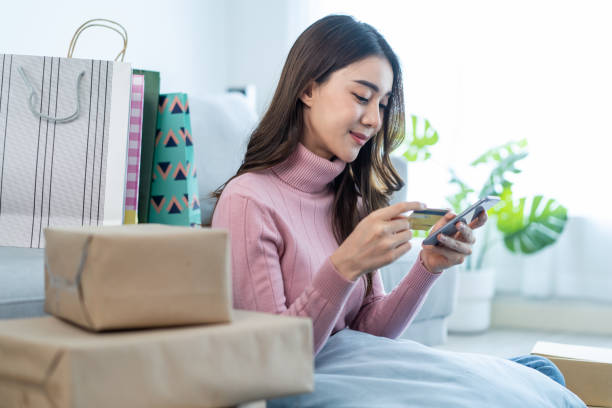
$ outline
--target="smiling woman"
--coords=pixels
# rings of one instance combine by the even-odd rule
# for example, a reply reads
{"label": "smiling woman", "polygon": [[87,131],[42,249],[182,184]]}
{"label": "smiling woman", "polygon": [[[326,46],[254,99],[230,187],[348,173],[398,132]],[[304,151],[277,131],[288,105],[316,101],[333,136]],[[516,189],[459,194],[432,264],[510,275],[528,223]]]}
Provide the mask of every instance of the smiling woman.
{"label": "smiling woman", "polygon": [[[307,148],[322,157],[330,158],[337,157],[346,162],[352,162],[357,156],[361,147],[381,129],[386,107],[390,98],[393,79],[393,72],[391,66],[386,58],[371,56],[336,71],[324,83],[311,82],[300,97],[306,108],[304,112],[304,127],[303,143]],[[347,143],[346,138],[354,140],[355,144]]]}
{"label": "smiling woman", "polygon": [[[240,176],[280,166],[300,151],[311,153],[332,163],[338,170],[317,182],[317,190],[329,190],[331,202],[326,211],[332,211],[332,245],[325,253],[335,248],[347,238],[364,215],[387,206],[391,194],[405,185],[392,165],[389,155],[402,141],[404,122],[402,78],[399,63],[390,46],[376,30],[347,16],[329,16],[315,23],[297,39],[288,56],[272,101],[261,122],[250,138],[244,161],[236,175],[214,193],[221,204],[225,187]],[[365,281],[365,293],[372,294],[372,270],[385,264],[380,262],[369,268],[346,266],[342,259],[336,259],[335,265],[342,276],[361,275]],[[410,249],[410,230],[404,225],[398,229],[404,233],[393,241],[394,253],[386,255],[396,257]],[[299,170],[315,172],[320,169]],[[320,264],[325,257],[314,262]]]}
{"label": "smiling woman", "polygon": [[[343,347],[371,359],[365,374],[356,372],[340,384],[332,396],[317,391],[305,406],[339,406],[330,402],[339,399],[347,406],[377,406],[376,397],[394,387],[388,395],[398,406],[416,394],[414,389],[385,379],[389,376],[412,376],[406,365],[398,371],[391,361],[376,357],[372,350],[379,349],[379,356],[404,355],[406,364],[410,364],[409,347],[404,343],[394,341],[410,323],[432,285],[447,268],[462,263],[474,243],[473,229],[483,226],[487,218],[484,212],[469,224],[458,223],[456,233],[440,241],[440,246],[423,245],[410,271],[390,294],[385,294],[379,270],[412,249],[410,223],[404,212],[426,208],[421,202],[402,202],[389,206],[390,195],[405,184],[392,165],[389,154],[402,141],[404,126],[404,109],[401,73],[398,59],[384,38],[372,27],[347,16],[332,15],[315,22],[302,33],[290,50],[272,101],[260,124],[251,135],[243,163],[236,174],[214,193],[218,198],[212,221],[212,227],[228,229],[231,242],[234,308],[305,317],[312,321],[315,354],[327,355],[344,366]],[[530,385],[529,377],[537,375],[546,380],[552,401],[571,400],[572,394],[555,382],[563,384],[563,378],[551,362],[541,361],[552,381],[535,371],[505,360],[492,363],[502,371],[514,372]],[[358,376],[362,378],[374,399],[356,401],[356,392],[348,392]],[[475,395],[482,388],[481,380],[474,376],[465,376],[466,394]],[[454,362],[463,373],[473,365],[470,359],[455,355]],[[415,354],[427,365],[437,363],[429,353],[421,350]],[[502,387],[487,396],[513,394],[513,387]],[[438,229],[455,216],[449,211],[432,229]],[[435,374],[431,384],[447,380],[448,374]],[[501,401],[510,401],[507,406],[515,406],[516,399],[501,397]],[[334,338],[341,342],[340,351],[333,349]],[[380,366],[380,371],[369,371],[372,364]],[[469,400],[465,406],[478,406]]]}

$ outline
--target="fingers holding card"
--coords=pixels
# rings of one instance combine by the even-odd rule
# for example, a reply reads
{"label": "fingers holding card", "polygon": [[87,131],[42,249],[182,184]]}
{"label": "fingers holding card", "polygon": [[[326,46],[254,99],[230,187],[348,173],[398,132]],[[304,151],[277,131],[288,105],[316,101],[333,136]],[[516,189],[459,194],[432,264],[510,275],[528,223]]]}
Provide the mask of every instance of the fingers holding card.
{"label": "fingers holding card", "polygon": [[413,230],[422,230],[427,231],[441,219],[448,211],[447,209],[426,209],[422,210],[416,210],[411,213],[407,218],[410,222],[411,228]]}

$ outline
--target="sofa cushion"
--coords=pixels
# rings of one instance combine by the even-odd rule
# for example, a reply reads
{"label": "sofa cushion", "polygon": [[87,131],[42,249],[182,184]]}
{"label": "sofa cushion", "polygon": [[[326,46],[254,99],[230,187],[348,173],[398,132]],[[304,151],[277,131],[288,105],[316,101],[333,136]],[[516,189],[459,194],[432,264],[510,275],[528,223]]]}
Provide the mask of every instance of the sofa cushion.
{"label": "sofa cushion", "polygon": [[210,224],[213,209],[216,201],[208,196],[215,190],[235,174],[243,160],[249,138],[258,121],[257,115],[245,96],[238,93],[228,93],[202,97],[190,96],[190,107],[192,132],[194,140],[194,157],[197,168],[202,224]]}

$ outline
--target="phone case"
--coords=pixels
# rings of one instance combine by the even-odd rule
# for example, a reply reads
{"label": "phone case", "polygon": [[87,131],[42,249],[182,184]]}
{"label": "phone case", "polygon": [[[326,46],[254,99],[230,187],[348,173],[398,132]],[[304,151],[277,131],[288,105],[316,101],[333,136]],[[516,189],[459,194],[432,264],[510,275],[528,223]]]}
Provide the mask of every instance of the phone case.
{"label": "phone case", "polygon": [[493,196],[488,196],[475,203],[455,217],[441,228],[430,235],[423,242],[424,245],[437,245],[439,242],[437,238],[438,234],[442,233],[446,235],[451,236],[457,232],[456,225],[457,222],[462,221],[469,225],[470,222],[475,219],[484,211],[486,211],[492,207],[500,201],[499,197]]}

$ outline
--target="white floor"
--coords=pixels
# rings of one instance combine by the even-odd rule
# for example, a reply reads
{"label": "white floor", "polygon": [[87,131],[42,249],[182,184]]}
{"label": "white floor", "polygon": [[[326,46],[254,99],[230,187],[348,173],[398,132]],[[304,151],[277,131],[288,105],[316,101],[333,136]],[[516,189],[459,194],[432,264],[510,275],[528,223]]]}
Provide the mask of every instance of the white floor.
{"label": "white floor", "polygon": [[495,328],[479,334],[449,334],[447,343],[436,347],[442,349],[456,351],[479,353],[494,355],[505,358],[528,354],[537,341],[545,341],[569,344],[612,348],[612,336],[561,332],[508,329]]}

